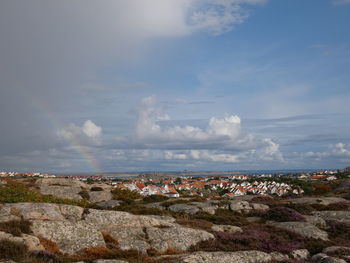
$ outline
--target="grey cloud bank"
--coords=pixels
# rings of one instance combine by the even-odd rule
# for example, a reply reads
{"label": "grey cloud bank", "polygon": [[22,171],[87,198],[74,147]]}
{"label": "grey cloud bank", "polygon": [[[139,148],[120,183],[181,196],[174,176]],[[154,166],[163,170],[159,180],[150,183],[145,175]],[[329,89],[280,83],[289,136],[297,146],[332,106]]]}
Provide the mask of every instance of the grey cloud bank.
{"label": "grey cloud bank", "polygon": [[[300,100],[316,88],[303,82],[283,83],[273,79],[280,71],[270,71],[273,66],[240,64],[241,59],[268,53],[270,47],[249,51],[249,56],[237,55],[233,59],[228,57],[241,47],[234,42],[245,24],[252,20],[259,11],[268,7],[272,1],[262,0],[100,0],[55,1],[33,0],[5,0],[0,2],[0,170],[67,172],[145,170],[220,169],[289,168],[324,165],[332,167],[349,163],[349,124],[344,121],[350,112],[344,105],[349,102],[349,96],[335,94],[327,99]],[[328,3],[347,6],[345,0]],[[176,73],[190,80],[178,81]],[[215,45],[222,42],[222,53]],[[304,143],[312,145],[310,149],[303,148]],[[339,128],[334,132],[330,123]],[[207,53],[215,53],[214,57],[207,57]],[[320,110],[319,101],[325,102]],[[322,140],[332,133],[331,139]],[[224,63],[232,60],[230,67]]]}

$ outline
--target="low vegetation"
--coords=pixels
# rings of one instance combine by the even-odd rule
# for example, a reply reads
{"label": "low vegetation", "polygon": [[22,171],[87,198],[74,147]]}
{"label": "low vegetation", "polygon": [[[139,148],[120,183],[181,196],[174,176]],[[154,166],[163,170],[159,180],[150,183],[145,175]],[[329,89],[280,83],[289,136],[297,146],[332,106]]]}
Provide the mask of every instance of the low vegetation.
{"label": "low vegetation", "polygon": [[243,228],[243,233],[237,233],[215,232],[215,239],[207,241],[203,241],[191,247],[191,251],[196,251],[200,250],[209,251],[231,251],[254,250],[258,250],[266,252],[274,252],[288,253],[296,249],[302,248],[304,245],[304,240],[302,236],[294,232],[270,226],[255,225],[251,225]]}
{"label": "low vegetation", "polygon": [[279,206],[280,207],[275,207],[270,209],[266,212],[261,215],[262,219],[280,222],[297,221],[306,221],[304,216],[295,210],[291,208]]}
{"label": "low vegetation", "polygon": [[132,191],[128,189],[122,189],[116,188],[111,191],[114,200],[131,201],[138,199],[142,199],[143,197],[142,195],[135,191]]}
{"label": "low vegetation", "polygon": [[214,215],[204,212],[199,212],[192,216],[190,216],[194,219],[199,219],[207,221],[215,224],[232,225],[239,226],[243,226],[249,224],[247,220],[242,214],[228,210],[224,209],[217,209]]}
{"label": "low vegetation", "polygon": [[89,205],[88,201],[84,200],[75,200],[60,198],[48,195],[43,195],[37,191],[29,188],[28,186],[23,183],[15,181],[9,180],[6,185],[0,187],[0,203],[16,203],[20,202],[43,203],[53,203],[62,204],[75,205],[85,207]]}

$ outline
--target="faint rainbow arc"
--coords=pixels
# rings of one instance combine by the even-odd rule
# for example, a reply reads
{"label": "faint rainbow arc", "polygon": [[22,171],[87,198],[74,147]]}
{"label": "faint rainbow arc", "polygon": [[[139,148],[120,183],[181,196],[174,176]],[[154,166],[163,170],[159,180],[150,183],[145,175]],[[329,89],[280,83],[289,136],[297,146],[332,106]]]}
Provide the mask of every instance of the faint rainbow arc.
{"label": "faint rainbow arc", "polygon": [[[93,172],[98,173],[102,171],[98,162],[94,156],[88,149],[87,147],[83,145],[83,144],[78,137],[74,135],[72,136],[68,136],[63,133],[62,134],[64,138],[74,149],[77,153],[79,153],[82,158],[88,165],[92,170]],[[57,131],[61,130],[64,125],[62,125],[58,118],[48,109],[44,103],[41,103],[31,97],[30,102],[34,108],[40,112],[48,121],[53,127],[56,131]]]}

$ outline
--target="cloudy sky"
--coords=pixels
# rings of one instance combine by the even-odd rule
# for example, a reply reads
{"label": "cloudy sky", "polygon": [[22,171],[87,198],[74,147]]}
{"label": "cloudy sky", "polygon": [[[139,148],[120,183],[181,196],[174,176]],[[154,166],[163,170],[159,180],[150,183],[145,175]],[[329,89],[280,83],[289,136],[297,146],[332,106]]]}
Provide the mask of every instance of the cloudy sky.
{"label": "cloudy sky", "polygon": [[56,172],[82,172],[212,170],[342,168],[350,164],[350,0],[90,0],[1,0],[0,6],[0,170]]}

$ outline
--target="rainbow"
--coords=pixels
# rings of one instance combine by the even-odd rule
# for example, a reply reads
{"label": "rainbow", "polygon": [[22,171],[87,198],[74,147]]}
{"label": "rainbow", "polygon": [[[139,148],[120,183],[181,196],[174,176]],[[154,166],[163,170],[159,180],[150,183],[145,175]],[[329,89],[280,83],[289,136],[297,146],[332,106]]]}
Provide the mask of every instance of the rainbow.
{"label": "rainbow", "polygon": [[[70,136],[62,132],[62,136],[70,145],[81,157],[85,162],[91,171],[95,173],[99,173],[102,171],[98,162],[94,155],[88,147],[84,146],[80,139],[76,135]],[[53,126],[54,130],[58,131],[62,129],[64,126],[56,116],[49,109],[45,104],[38,101],[34,98],[30,96],[29,100],[31,104],[36,110],[40,112],[40,113]]]}

